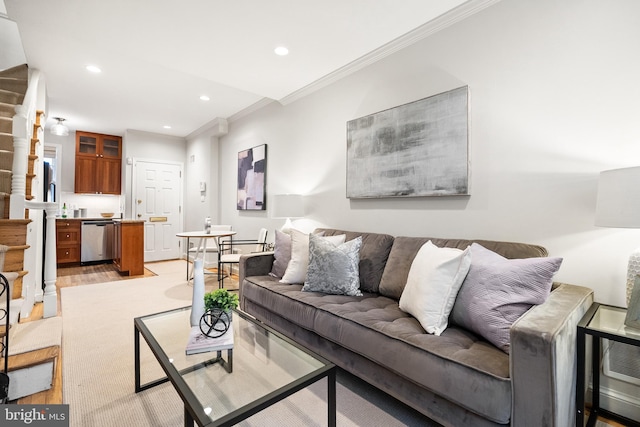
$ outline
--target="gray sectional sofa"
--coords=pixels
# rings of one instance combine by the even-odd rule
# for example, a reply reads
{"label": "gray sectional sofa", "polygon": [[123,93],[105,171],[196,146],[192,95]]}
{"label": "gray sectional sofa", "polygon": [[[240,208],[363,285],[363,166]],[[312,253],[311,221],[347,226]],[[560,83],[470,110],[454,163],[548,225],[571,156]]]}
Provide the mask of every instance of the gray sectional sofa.
{"label": "gray sectional sofa", "polygon": [[[556,283],[544,304],[534,306],[515,322],[510,329],[511,346],[509,355],[465,328],[450,324],[440,336],[427,334],[415,318],[400,310],[398,302],[413,260],[420,247],[430,239],[438,247],[467,248],[474,240],[404,237],[321,228],[326,235],[346,234],[347,241],[362,236],[359,267],[362,296],[332,295],[302,291],[302,285],[280,283],[278,278],[269,275],[274,259],[273,253],[243,255],[240,262],[240,308],[273,328],[445,426],[568,426],[575,425],[576,325],[593,301],[593,291],[585,287]],[[539,246],[509,242],[475,241],[508,259],[547,256],[546,250]]]}

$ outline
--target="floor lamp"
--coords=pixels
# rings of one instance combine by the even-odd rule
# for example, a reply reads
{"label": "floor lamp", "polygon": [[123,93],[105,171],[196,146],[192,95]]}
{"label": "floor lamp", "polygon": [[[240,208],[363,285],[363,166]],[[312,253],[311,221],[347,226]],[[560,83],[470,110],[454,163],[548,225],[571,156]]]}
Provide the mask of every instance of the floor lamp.
{"label": "floor lamp", "polygon": [[[640,228],[640,166],[627,168],[604,171],[600,173],[598,189],[595,225],[605,227],[630,228]],[[636,277],[640,272],[640,248],[637,248],[630,256],[628,264],[626,287],[627,306],[629,305]]]}

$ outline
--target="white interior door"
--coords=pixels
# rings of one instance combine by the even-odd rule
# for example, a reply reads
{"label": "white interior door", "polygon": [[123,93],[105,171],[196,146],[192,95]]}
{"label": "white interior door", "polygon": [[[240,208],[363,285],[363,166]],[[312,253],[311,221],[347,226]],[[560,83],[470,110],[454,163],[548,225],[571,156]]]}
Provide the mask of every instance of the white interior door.
{"label": "white interior door", "polygon": [[134,161],[135,191],[133,202],[133,214],[136,219],[145,220],[144,245],[144,261],[147,262],[172,259],[180,258],[179,241],[176,235],[181,229],[181,211],[182,199],[181,195],[182,181],[182,166],[178,164],[164,163],[149,161]]}

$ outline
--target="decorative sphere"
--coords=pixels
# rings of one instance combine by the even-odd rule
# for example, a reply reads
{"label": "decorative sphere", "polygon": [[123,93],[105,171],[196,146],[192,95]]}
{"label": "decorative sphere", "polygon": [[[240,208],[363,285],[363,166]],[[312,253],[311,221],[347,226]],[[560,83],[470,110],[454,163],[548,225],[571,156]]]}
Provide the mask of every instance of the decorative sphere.
{"label": "decorative sphere", "polygon": [[222,336],[229,328],[231,320],[227,312],[218,309],[206,310],[200,320],[199,325],[201,332],[208,337],[215,338]]}

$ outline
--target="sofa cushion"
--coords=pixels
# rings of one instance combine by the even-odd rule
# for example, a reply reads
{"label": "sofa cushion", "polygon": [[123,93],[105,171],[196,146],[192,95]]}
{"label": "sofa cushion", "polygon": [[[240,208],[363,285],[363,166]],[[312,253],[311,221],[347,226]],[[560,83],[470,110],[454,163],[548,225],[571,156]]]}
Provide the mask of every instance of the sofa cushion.
{"label": "sofa cushion", "polygon": [[333,294],[361,296],[358,268],[359,262],[359,252],[362,242],[361,237],[339,244],[335,244],[328,239],[336,236],[318,237],[312,234],[309,237],[309,264],[306,279],[302,291],[322,292]]}
{"label": "sofa cushion", "polygon": [[462,250],[455,248],[439,248],[428,241],[421,248],[414,259],[408,275],[407,283],[399,301],[400,309],[416,317],[426,332],[439,335],[446,329],[449,315],[454,304],[456,296],[467,274],[471,261],[469,248]]}
{"label": "sofa cushion", "polygon": [[431,240],[433,244],[439,247],[448,247],[462,249],[466,248],[475,242],[480,244],[486,248],[503,256],[508,259],[538,257],[547,255],[546,249],[540,246],[521,243],[480,240],[473,240],[412,237],[401,237],[395,237],[380,283],[379,293],[392,298],[399,299],[406,283],[410,267],[418,251],[424,243]]}
{"label": "sofa cushion", "polygon": [[284,274],[291,258],[291,234],[283,232],[279,230],[275,230],[274,260],[270,275],[281,279]]}
{"label": "sofa cushion", "polygon": [[[294,283],[299,284],[304,283],[308,269],[309,259],[309,235],[295,229],[291,229],[291,257],[281,281],[290,284]],[[344,243],[346,237],[344,234],[328,236],[326,238],[336,244]]]}
{"label": "sofa cushion", "polygon": [[394,240],[393,236],[385,234],[356,232],[325,228],[318,228],[315,232],[324,232],[324,236],[329,236],[342,234],[346,234],[346,241],[352,240],[357,237],[362,237],[362,245],[360,249],[359,273],[360,277],[360,289],[364,292],[378,292],[381,278]]}
{"label": "sofa cushion", "polygon": [[245,279],[242,285],[244,298],[300,326],[367,358],[408,379],[478,414],[500,423],[508,424],[511,413],[511,382],[509,376],[509,356],[469,331],[456,327],[449,327],[439,336],[426,334],[416,319],[400,310],[396,300],[371,293],[363,293],[362,297],[303,292],[300,285],[286,285],[269,276],[253,276]]}
{"label": "sofa cushion", "polygon": [[551,290],[553,277],[562,263],[562,259],[547,257],[509,260],[474,242],[471,246],[471,267],[456,300],[451,316],[451,321],[479,334],[502,350],[508,353],[510,348],[510,329],[512,324],[534,305],[541,304],[546,300]]}

